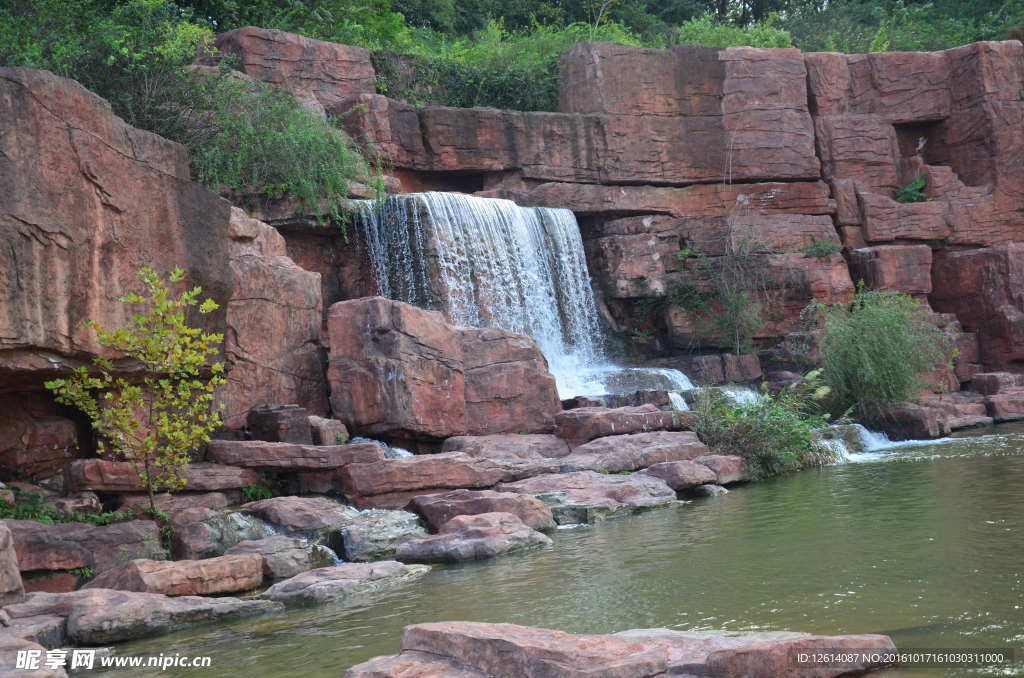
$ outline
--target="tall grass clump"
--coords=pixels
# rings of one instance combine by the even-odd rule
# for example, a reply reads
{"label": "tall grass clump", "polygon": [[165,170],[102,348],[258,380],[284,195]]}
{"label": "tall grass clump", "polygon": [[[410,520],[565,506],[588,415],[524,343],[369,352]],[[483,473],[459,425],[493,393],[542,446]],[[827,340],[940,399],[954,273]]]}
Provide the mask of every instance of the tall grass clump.
{"label": "tall grass clump", "polygon": [[823,332],[820,344],[821,359],[833,409],[849,408],[864,420],[877,418],[887,404],[915,399],[925,385],[924,377],[944,364],[949,358],[952,343],[941,330],[930,322],[920,303],[906,295],[880,291],[866,290],[861,287],[851,304],[826,306],[814,303],[805,310],[805,314],[821,324]]}
{"label": "tall grass clump", "polygon": [[694,407],[697,419],[693,429],[714,454],[738,455],[746,459],[752,479],[764,478],[836,461],[836,451],[820,442],[816,431],[829,424],[829,415],[821,413],[821,403],[828,397],[829,389],[822,381],[820,369],[809,373],[799,382],[774,395],[765,393],[754,403],[738,403],[718,389],[707,389],[698,393]]}

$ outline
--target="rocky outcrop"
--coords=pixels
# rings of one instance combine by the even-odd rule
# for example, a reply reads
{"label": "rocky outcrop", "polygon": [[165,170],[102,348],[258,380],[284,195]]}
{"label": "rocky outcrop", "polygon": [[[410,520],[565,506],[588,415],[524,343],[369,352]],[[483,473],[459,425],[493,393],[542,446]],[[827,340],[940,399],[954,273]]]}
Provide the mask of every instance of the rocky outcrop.
{"label": "rocky outcrop", "polygon": [[334,412],[350,429],[362,434],[376,436],[442,438],[458,435],[549,432],[552,428],[554,416],[560,409],[554,381],[536,344],[526,337],[499,330],[457,329],[447,324],[439,312],[426,311],[404,303],[377,297],[341,302],[332,306],[328,317],[331,351],[329,374]]}
{"label": "rocky outcrop", "polygon": [[246,503],[240,508],[243,512],[254,515],[291,533],[298,534],[314,534],[326,529],[337,529],[351,522],[358,514],[357,510],[326,498],[286,496],[288,497],[277,497]]}
{"label": "rocky outcrop", "polygon": [[293,443],[301,445],[314,445],[310,416],[307,410],[297,405],[278,405],[253,408],[247,414],[246,423],[249,436],[254,440],[260,441]]}
{"label": "rocky outcrop", "polygon": [[384,449],[376,443],[360,443],[345,445],[314,446],[282,442],[215,440],[208,445],[208,458],[221,464],[258,469],[273,469],[283,471],[313,471],[329,469],[337,469],[352,463],[372,463],[384,460]]}
{"label": "rocky outcrop", "polygon": [[429,563],[487,559],[515,551],[552,545],[551,539],[528,526],[514,514],[499,512],[491,512],[472,515],[458,515],[442,525],[437,534],[403,543],[396,552],[396,559],[403,562],[416,562]]}
{"label": "rocky outcrop", "polygon": [[426,536],[426,531],[415,514],[406,511],[374,509],[362,512],[341,530],[342,552],[344,559],[348,561],[361,562],[392,559],[403,544]]}
{"label": "rocky outcrop", "polygon": [[300,539],[281,535],[275,535],[259,539],[242,541],[227,550],[225,555],[254,554],[262,557],[263,573],[264,579],[272,581],[290,578],[309,570],[329,564],[330,556],[326,550]]}
{"label": "rocky outcrop", "polygon": [[3,520],[10,531],[21,572],[88,568],[98,573],[120,565],[127,558],[151,557],[154,552],[161,552],[159,530],[155,522],[144,520],[135,520],[98,526],[81,523],[42,524],[33,520]]}
{"label": "rocky outcrop", "polygon": [[408,507],[422,515],[432,529],[438,530],[456,516],[498,512],[512,514],[532,529],[544,531],[553,529],[555,525],[551,511],[545,503],[530,495],[511,492],[498,492],[491,490],[461,490],[415,497]]}
{"label": "rocky outcrop", "polygon": [[290,606],[321,604],[371,592],[412,581],[426,574],[430,568],[422,565],[404,565],[395,561],[380,561],[372,563],[349,564],[312,570],[273,585],[257,598],[280,602]]}
{"label": "rocky outcrop", "polygon": [[203,506],[176,512],[172,517],[173,534],[171,539],[172,555],[179,559],[203,559],[224,555],[229,549],[242,541],[260,539],[272,533],[270,526],[262,520],[246,513],[231,511],[220,511]]}
{"label": "rocky outcrop", "polygon": [[446,439],[442,446],[442,452],[460,452],[472,457],[495,460],[500,459],[512,459],[533,460],[539,458],[553,458],[564,457],[570,453],[570,449],[565,440],[550,434],[501,434],[482,436],[456,436]]}
{"label": "rocky outcrop", "polygon": [[714,472],[716,477],[715,484],[726,485],[747,480],[749,476],[749,468],[743,457],[732,455],[708,455],[698,457],[693,461],[707,467]]}
{"label": "rocky outcrop", "polygon": [[234,593],[249,591],[259,587],[263,579],[264,560],[258,553],[222,556],[200,560],[159,561],[143,559],[135,559],[101,573],[82,588],[93,588],[164,594],[170,596],[189,596]]}
{"label": "rocky outcrop", "polygon": [[698,486],[717,482],[717,474],[707,465],[693,461],[685,460],[659,463],[652,465],[639,473],[649,475],[665,482],[669,487],[678,492],[682,492]]}
{"label": "rocky outcrop", "polygon": [[[577,678],[583,676],[614,676],[620,678],[651,678],[664,675],[697,675],[712,678],[785,678],[810,675],[833,678],[843,675],[859,675],[886,666],[869,656],[896,650],[890,638],[880,635],[820,636],[782,632],[766,632],[741,635],[685,633],[666,629],[643,629],[605,635],[583,635],[515,625],[468,622],[444,622],[408,626],[403,630],[400,654],[376,658],[351,668],[345,678],[397,678],[405,676],[476,678],[532,678],[542,676],[553,678]],[[859,657],[849,662],[822,663],[811,668],[794,665],[793,657],[800,652],[810,653],[835,648]]]}
{"label": "rocky outcrop", "polygon": [[78,440],[76,425],[72,420],[57,414],[55,405],[43,394],[19,394],[15,395],[0,395],[0,474],[5,482],[16,479],[35,480],[50,477],[60,472],[66,463],[75,456]]}
{"label": "rocky outcrop", "polygon": [[562,524],[590,523],[625,514],[672,503],[676,498],[676,493],[660,479],[639,474],[625,475],[615,475],[603,474],[592,471],[581,471],[572,473],[542,475],[520,481],[500,484],[495,488],[499,491],[533,495],[548,504],[557,523]]}

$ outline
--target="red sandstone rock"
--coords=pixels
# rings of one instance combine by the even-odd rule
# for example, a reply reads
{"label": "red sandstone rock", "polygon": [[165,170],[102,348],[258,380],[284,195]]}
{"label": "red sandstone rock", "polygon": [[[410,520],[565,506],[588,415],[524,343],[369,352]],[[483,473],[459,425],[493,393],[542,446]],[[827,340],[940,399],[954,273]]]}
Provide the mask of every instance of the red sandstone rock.
{"label": "red sandstone rock", "polygon": [[456,329],[446,324],[440,314],[378,297],[342,302],[331,307],[328,321],[332,348],[329,374],[334,412],[352,428],[367,435],[420,436],[439,438],[455,435],[546,432],[552,428],[554,415],[560,408],[553,377],[547,372],[546,363],[532,339],[499,330]]}
{"label": "red sandstone rock", "polygon": [[697,457],[694,461],[711,469],[716,475],[716,484],[725,485],[746,480],[749,476],[748,466],[743,458],[735,455],[708,455]]}
{"label": "red sandstone rock", "polygon": [[945,395],[931,394],[922,396],[919,400],[919,404],[939,410],[943,416],[945,426],[952,430],[988,425],[993,422],[992,417],[988,416],[986,398],[972,393],[953,392]]}
{"label": "red sandstone rock", "polygon": [[860,193],[860,203],[864,217],[863,233],[866,240],[871,243],[910,239],[917,240],[941,240],[950,236],[951,230],[947,220],[947,204],[943,201],[912,203],[900,203],[886,196],[872,193]]}
{"label": "red sandstone rock", "polygon": [[208,458],[221,464],[250,468],[292,470],[313,470],[336,469],[351,463],[372,463],[384,460],[384,450],[376,443],[362,443],[324,446],[302,445],[284,442],[242,441],[217,440],[209,442]]}
{"label": "red sandstone rock", "polygon": [[[840,676],[859,675],[888,665],[869,657],[893,653],[896,648],[887,635],[860,635],[856,636],[813,636],[751,644],[732,649],[724,649],[710,653],[706,660],[707,671],[712,675],[727,678],[773,678],[790,675],[804,675],[816,678],[836,678]],[[794,656],[801,653],[812,654],[817,651],[857,656],[853,661],[830,662],[804,667],[794,667]]]}
{"label": "red sandstone rock", "polygon": [[430,567],[421,565],[405,565],[391,560],[370,563],[357,563],[314,569],[273,585],[258,598],[281,602],[287,605],[322,604],[335,601],[357,593],[363,594],[415,580],[430,571]]}
{"label": "red sandstone rock", "polygon": [[162,594],[172,596],[206,595],[243,592],[257,588],[263,581],[263,556],[256,554],[240,554],[223,556],[201,560],[162,561],[135,559],[125,564],[105,571],[89,582],[84,588],[98,588]]}
{"label": "red sandstone rock", "polygon": [[354,509],[326,498],[310,497],[275,497],[247,503],[241,507],[242,511],[255,515],[268,522],[292,532],[302,533],[318,531],[327,528],[340,528],[352,521],[359,513]]}
{"label": "red sandstone rock", "polygon": [[490,512],[480,514],[456,516],[441,526],[438,534],[406,542],[397,547],[396,559],[403,562],[454,562],[487,559],[515,551],[552,545],[550,538],[532,529],[512,513]]}
{"label": "red sandstone rock", "polygon": [[507,434],[482,436],[457,436],[446,439],[442,447],[442,452],[461,452],[472,457],[495,460],[500,459],[535,459],[539,457],[553,458],[567,456],[570,451],[566,441],[551,434],[529,434],[525,435]]}
{"label": "red sandstone rock", "polygon": [[316,567],[317,556],[326,554],[317,554],[318,547],[309,545],[305,540],[279,535],[274,535],[256,540],[244,540],[227,550],[226,555],[249,554],[256,554],[263,559],[263,575],[267,580],[280,580],[295,576]]}
{"label": "red sandstone rock", "polygon": [[248,432],[252,439],[257,441],[284,442],[309,445],[313,444],[312,435],[308,412],[303,408],[297,405],[285,405],[281,406],[267,406],[254,408],[247,413],[247,426]]}
{"label": "red sandstone rock", "polygon": [[320,446],[331,445],[337,445],[345,443],[349,440],[349,434],[344,424],[340,421],[311,415],[308,419],[311,428],[313,443]]}
{"label": "red sandstone rock", "polygon": [[985,397],[987,411],[994,421],[998,422],[1018,420],[1024,418],[1024,388],[1003,388],[999,393]]}
{"label": "red sandstone rock", "polygon": [[886,407],[882,413],[871,424],[893,438],[898,440],[911,439],[928,439],[942,437],[950,432],[946,419],[940,410],[911,403],[895,403]]}
{"label": "red sandstone rock", "polygon": [[677,492],[685,490],[695,486],[717,482],[717,473],[707,465],[693,461],[683,460],[658,463],[650,466],[639,473],[660,479]]}
{"label": "red sandstone rock", "polygon": [[251,27],[245,27],[217,35],[216,48],[222,52],[237,55],[241,71],[257,80],[270,83],[301,96],[313,96],[331,113],[341,113],[334,109],[338,103],[351,96],[366,93],[374,93],[376,89],[375,75],[368,49],[315,40],[283,31]]}
{"label": "red sandstone rock", "polygon": [[[158,508],[174,518],[176,514],[195,508],[222,509],[234,502],[223,492],[208,492],[206,493],[160,493],[155,496],[155,502]],[[149,510],[149,497],[145,494],[122,494],[119,510],[124,511],[130,510],[136,513],[141,513]]]}
{"label": "red sandstone rock", "polygon": [[503,465],[490,460],[473,458],[460,452],[422,455],[367,464],[351,464],[343,469],[342,475],[347,494],[367,496],[416,491],[423,495],[431,490],[487,487],[495,485],[506,477],[506,470]]}
{"label": "red sandstone rock", "polygon": [[932,288],[931,272],[932,254],[931,248],[926,245],[892,245],[852,250],[850,257],[851,277],[858,281],[863,280],[867,288],[916,295],[931,293]]}
{"label": "red sandstone rock", "polygon": [[[66,470],[66,481],[72,489],[105,492],[137,492],[144,489],[137,474],[129,463],[98,459],[80,459],[69,464]],[[255,471],[236,467],[210,463],[193,463],[186,469],[184,490],[197,492],[239,488],[255,485],[259,479]]]}
{"label": "red sandstone rock", "polygon": [[697,439],[696,434],[689,432],[656,431],[652,432],[609,436],[598,438],[575,448],[571,454],[558,460],[564,472],[586,470],[613,473],[636,470],[660,463],[694,459],[707,453],[707,447]]}
{"label": "red sandstone rock", "polygon": [[24,594],[24,590],[12,533],[6,525],[0,525],[0,606],[20,601]]}
{"label": "red sandstone rock", "polygon": [[501,492],[512,492],[535,495],[549,506],[556,521],[560,524],[589,523],[615,516],[671,503],[676,497],[675,492],[658,478],[636,474],[631,475],[603,474],[589,471],[560,474],[548,474],[510,483],[499,484],[496,489]]}
{"label": "red sandstone rock", "polygon": [[652,405],[611,409],[600,407],[577,408],[559,413],[556,418],[556,435],[568,441],[570,446],[575,447],[598,437],[659,430],[678,430],[687,427],[687,417],[677,412],[665,412]]}
{"label": "red sandstone rock", "polygon": [[980,394],[987,395],[994,395],[1002,392],[1024,387],[1024,374],[1019,374],[1007,372],[992,372],[990,373],[981,373],[975,374],[972,383],[972,390]]}
{"label": "red sandstone rock", "polygon": [[57,473],[75,454],[77,443],[76,425],[71,420],[56,415],[52,404],[48,403],[45,396],[38,394],[27,397],[23,395],[0,396],[0,471],[5,479],[19,478],[32,480],[47,477]]}
{"label": "red sandstone rock", "polygon": [[541,501],[528,495],[508,492],[497,492],[490,490],[456,490],[450,492],[415,497],[408,507],[422,515],[432,529],[436,530],[456,516],[498,512],[513,514],[529,527],[536,530],[552,530],[555,525],[550,509]]}
{"label": "red sandstone rock", "polygon": [[160,549],[159,530],[153,521],[135,520],[100,526],[77,523],[44,524],[27,520],[5,520],[4,522],[11,532],[21,571],[54,570],[68,570],[87,567],[97,572],[102,572],[123,563],[125,557],[141,557],[155,549]]}

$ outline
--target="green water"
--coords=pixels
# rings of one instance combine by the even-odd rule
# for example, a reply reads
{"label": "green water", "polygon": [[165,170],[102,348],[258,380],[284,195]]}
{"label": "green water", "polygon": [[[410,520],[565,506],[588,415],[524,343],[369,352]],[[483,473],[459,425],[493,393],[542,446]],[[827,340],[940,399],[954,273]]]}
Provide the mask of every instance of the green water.
{"label": "green water", "polygon": [[139,672],[130,675],[339,678],[345,668],[370,657],[396,651],[404,624],[445,620],[506,622],[602,634],[637,627],[669,627],[677,629],[790,630],[825,633],[889,633],[900,647],[1015,647],[1019,656],[1013,666],[979,672],[949,668],[893,672],[886,676],[1024,675],[1024,433],[1002,428],[998,434],[868,455],[863,460],[738,488],[724,496],[662,509],[592,527],[558,530],[552,549],[479,563],[437,568],[417,584],[379,594],[357,606],[320,608],[217,627],[209,627],[118,647],[119,654],[176,653],[213,656],[213,669]]}

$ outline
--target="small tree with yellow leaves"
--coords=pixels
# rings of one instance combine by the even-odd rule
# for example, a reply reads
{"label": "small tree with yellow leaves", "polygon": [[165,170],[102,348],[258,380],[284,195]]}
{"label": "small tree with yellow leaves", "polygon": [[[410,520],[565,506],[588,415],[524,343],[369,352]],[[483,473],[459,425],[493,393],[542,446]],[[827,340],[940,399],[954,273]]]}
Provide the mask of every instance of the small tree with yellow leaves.
{"label": "small tree with yellow leaves", "polygon": [[[214,390],[225,382],[223,362],[209,362],[219,351],[224,334],[208,334],[186,323],[186,311],[193,306],[203,315],[219,308],[212,298],[199,302],[200,286],[173,296],[163,279],[152,268],[144,267],[138,273],[147,290],[146,297],[132,292],[118,299],[124,303],[144,305],[144,310],[134,315],[128,327],[108,332],[91,319],[85,323],[96,330],[99,343],[141,363],[145,376],[133,381],[115,375],[112,361],[94,357],[95,369],[78,367],[70,377],[46,382],[58,402],[78,408],[88,416],[97,436],[99,454],[130,461],[148,493],[151,512],[157,516],[154,493],[184,488],[186,470],[192,454],[222,422],[218,409],[214,405]],[[184,281],[184,271],[175,268],[166,279],[172,284]]]}

